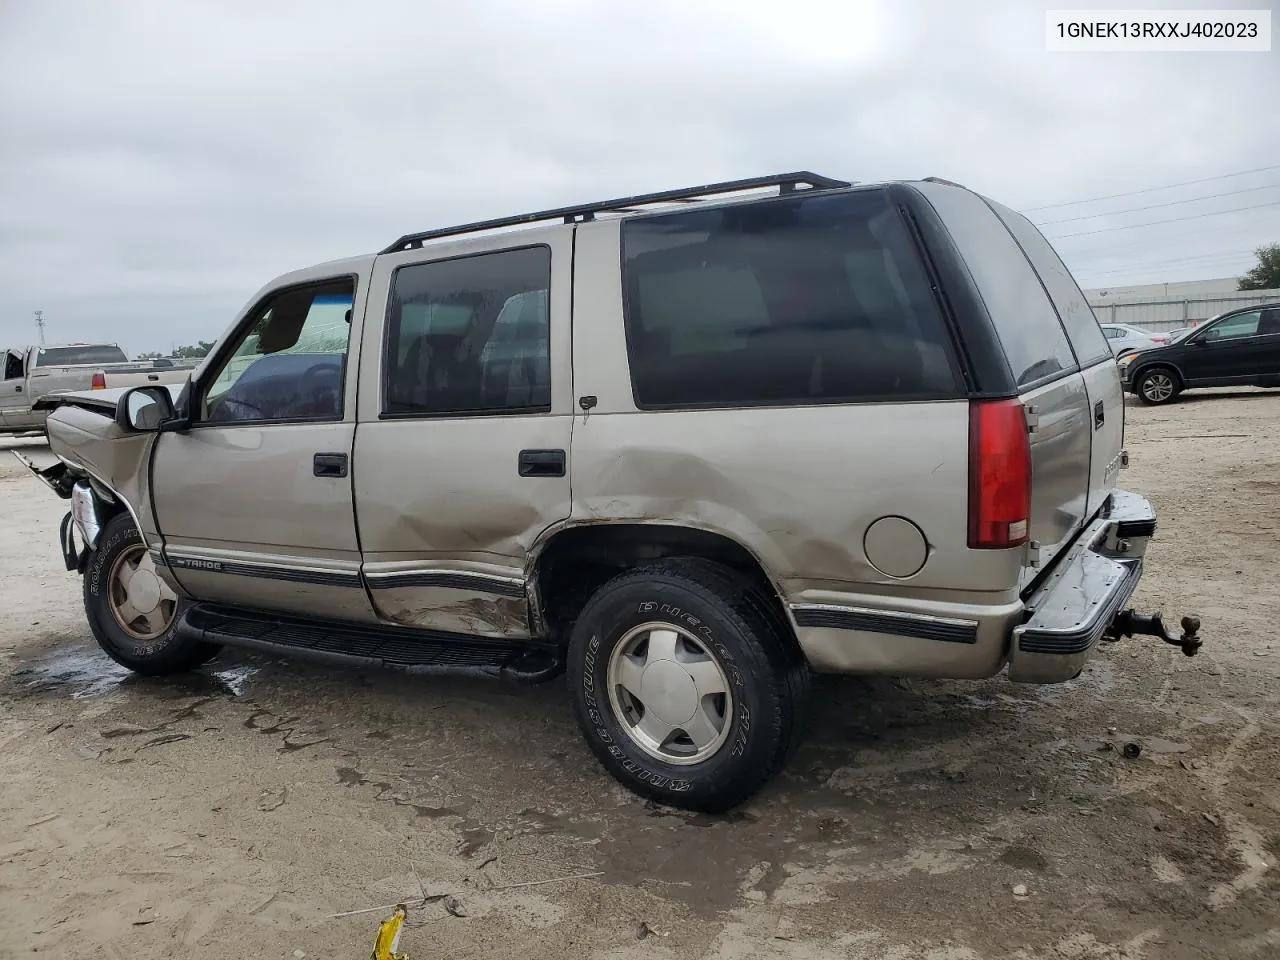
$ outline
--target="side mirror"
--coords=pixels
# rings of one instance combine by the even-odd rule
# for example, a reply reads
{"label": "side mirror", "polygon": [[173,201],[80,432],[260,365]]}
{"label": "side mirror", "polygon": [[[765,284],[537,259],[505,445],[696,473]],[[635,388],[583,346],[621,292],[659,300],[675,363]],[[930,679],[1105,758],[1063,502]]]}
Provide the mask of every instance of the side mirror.
{"label": "side mirror", "polygon": [[175,410],[171,396],[167,388],[159,386],[141,386],[128,391],[117,401],[116,422],[122,428],[131,432],[158,432],[163,423],[174,418]]}

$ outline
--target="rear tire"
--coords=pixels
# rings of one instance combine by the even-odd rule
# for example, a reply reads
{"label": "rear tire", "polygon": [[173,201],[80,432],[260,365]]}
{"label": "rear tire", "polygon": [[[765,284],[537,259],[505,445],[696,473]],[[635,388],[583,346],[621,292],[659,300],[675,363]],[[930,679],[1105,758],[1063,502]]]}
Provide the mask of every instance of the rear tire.
{"label": "rear tire", "polygon": [[721,812],[741,804],[760,789],[788,760],[803,733],[809,678],[807,665],[789,636],[784,618],[757,589],[721,566],[697,559],[668,560],[620,575],[600,587],[585,606],[572,629],[568,652],[568,673],[576,712],[584,736],[601,763],[630,790],[668,805],[706,812]]}
{"label": "rear tire", "polygon": [[139,674],[156,675],[187,671],[204,663],[217,654],[219,647],[180,635],[177,630],[184,604],[155,574],[147,548],[132,518],[127,513],[118,515],[107,523],[89,560],[83,579],[85,609],[90,628],[102,649],[115,661]]}
{"label": "rear tire", "polygon": [[1154,366],[1141,370],[1135,382],[1135,392],[1141,402],[1148,405],[1159,405],[1172,402],[1182,392],[1182,384],[1176,372],[1166,366]]}

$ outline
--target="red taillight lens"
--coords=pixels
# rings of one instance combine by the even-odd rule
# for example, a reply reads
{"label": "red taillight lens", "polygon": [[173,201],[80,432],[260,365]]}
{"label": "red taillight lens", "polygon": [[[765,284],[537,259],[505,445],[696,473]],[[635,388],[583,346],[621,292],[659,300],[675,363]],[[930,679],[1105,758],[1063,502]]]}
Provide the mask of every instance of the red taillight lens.
{"label": "red taillight lens", "polygon": [[106,389],[105,373],[99,370],[92,375],[91,384],[91,389]]}
{"label": "red taillight lens", "polygon": [[1154,343],[1159,344],[1163,344],[1167,343],[1167,337],[1161,336],[1155,336],[1151,338]]}
{"label": "red taillight lens", "polygon": [[998,549],[1019,546],[1028,540],[1029,533],[1032,475],[1029,436],[1024,408],[1019,400],[974,401],[970,406],[969,495],[969,547],[976,549]]}

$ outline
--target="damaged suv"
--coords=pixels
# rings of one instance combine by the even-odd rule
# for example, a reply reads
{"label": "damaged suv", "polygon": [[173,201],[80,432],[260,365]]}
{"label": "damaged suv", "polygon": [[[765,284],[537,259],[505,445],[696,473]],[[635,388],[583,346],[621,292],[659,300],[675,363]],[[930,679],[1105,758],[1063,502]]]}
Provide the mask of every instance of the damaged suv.
{"label": "damaged suv", "polygon": [[1063,263],[1028,219],[963,187],[937,180],[858,185],[803,172],[659,193],[405,235],[378,253],[291,272],[259,290],[186,385],[59,396],[47,426],[58,463],[40,475],[73,504],[60,533],[68,568],[83,571],[87,618],[102,647],[117,661],[145,674],[192,669],[227,646],[341,662],[541,680],[565,671],[585,738],[606,768],[631,789],[675,806],[720,811],[746,800],[784,765],[802,733],[811,671],[985,679],[1007,668],[1011,680],[1046,684],[1075,678],[1102,638],[1149,632],[1195,653],[1197,623],[1188,617],[1181,637],[1127,609],[1156,520],[1146,499],[1118,488],[1124,421],[1120,375],[1098,323]]}

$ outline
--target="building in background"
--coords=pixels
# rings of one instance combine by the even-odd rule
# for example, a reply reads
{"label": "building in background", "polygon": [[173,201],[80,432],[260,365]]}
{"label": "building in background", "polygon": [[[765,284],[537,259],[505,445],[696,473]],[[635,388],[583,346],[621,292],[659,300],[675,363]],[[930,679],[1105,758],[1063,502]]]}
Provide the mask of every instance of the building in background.
{"label": "building in background", "polygon": [[1114,285],[1084,290],[1085,295],[1100,322],[1131,325],[1159,333],[1194,325],[1226,311],[1255,304],[1280,302],[1280,290],[1239,291],[1236,277],[1216,279],[1141,285]]}

